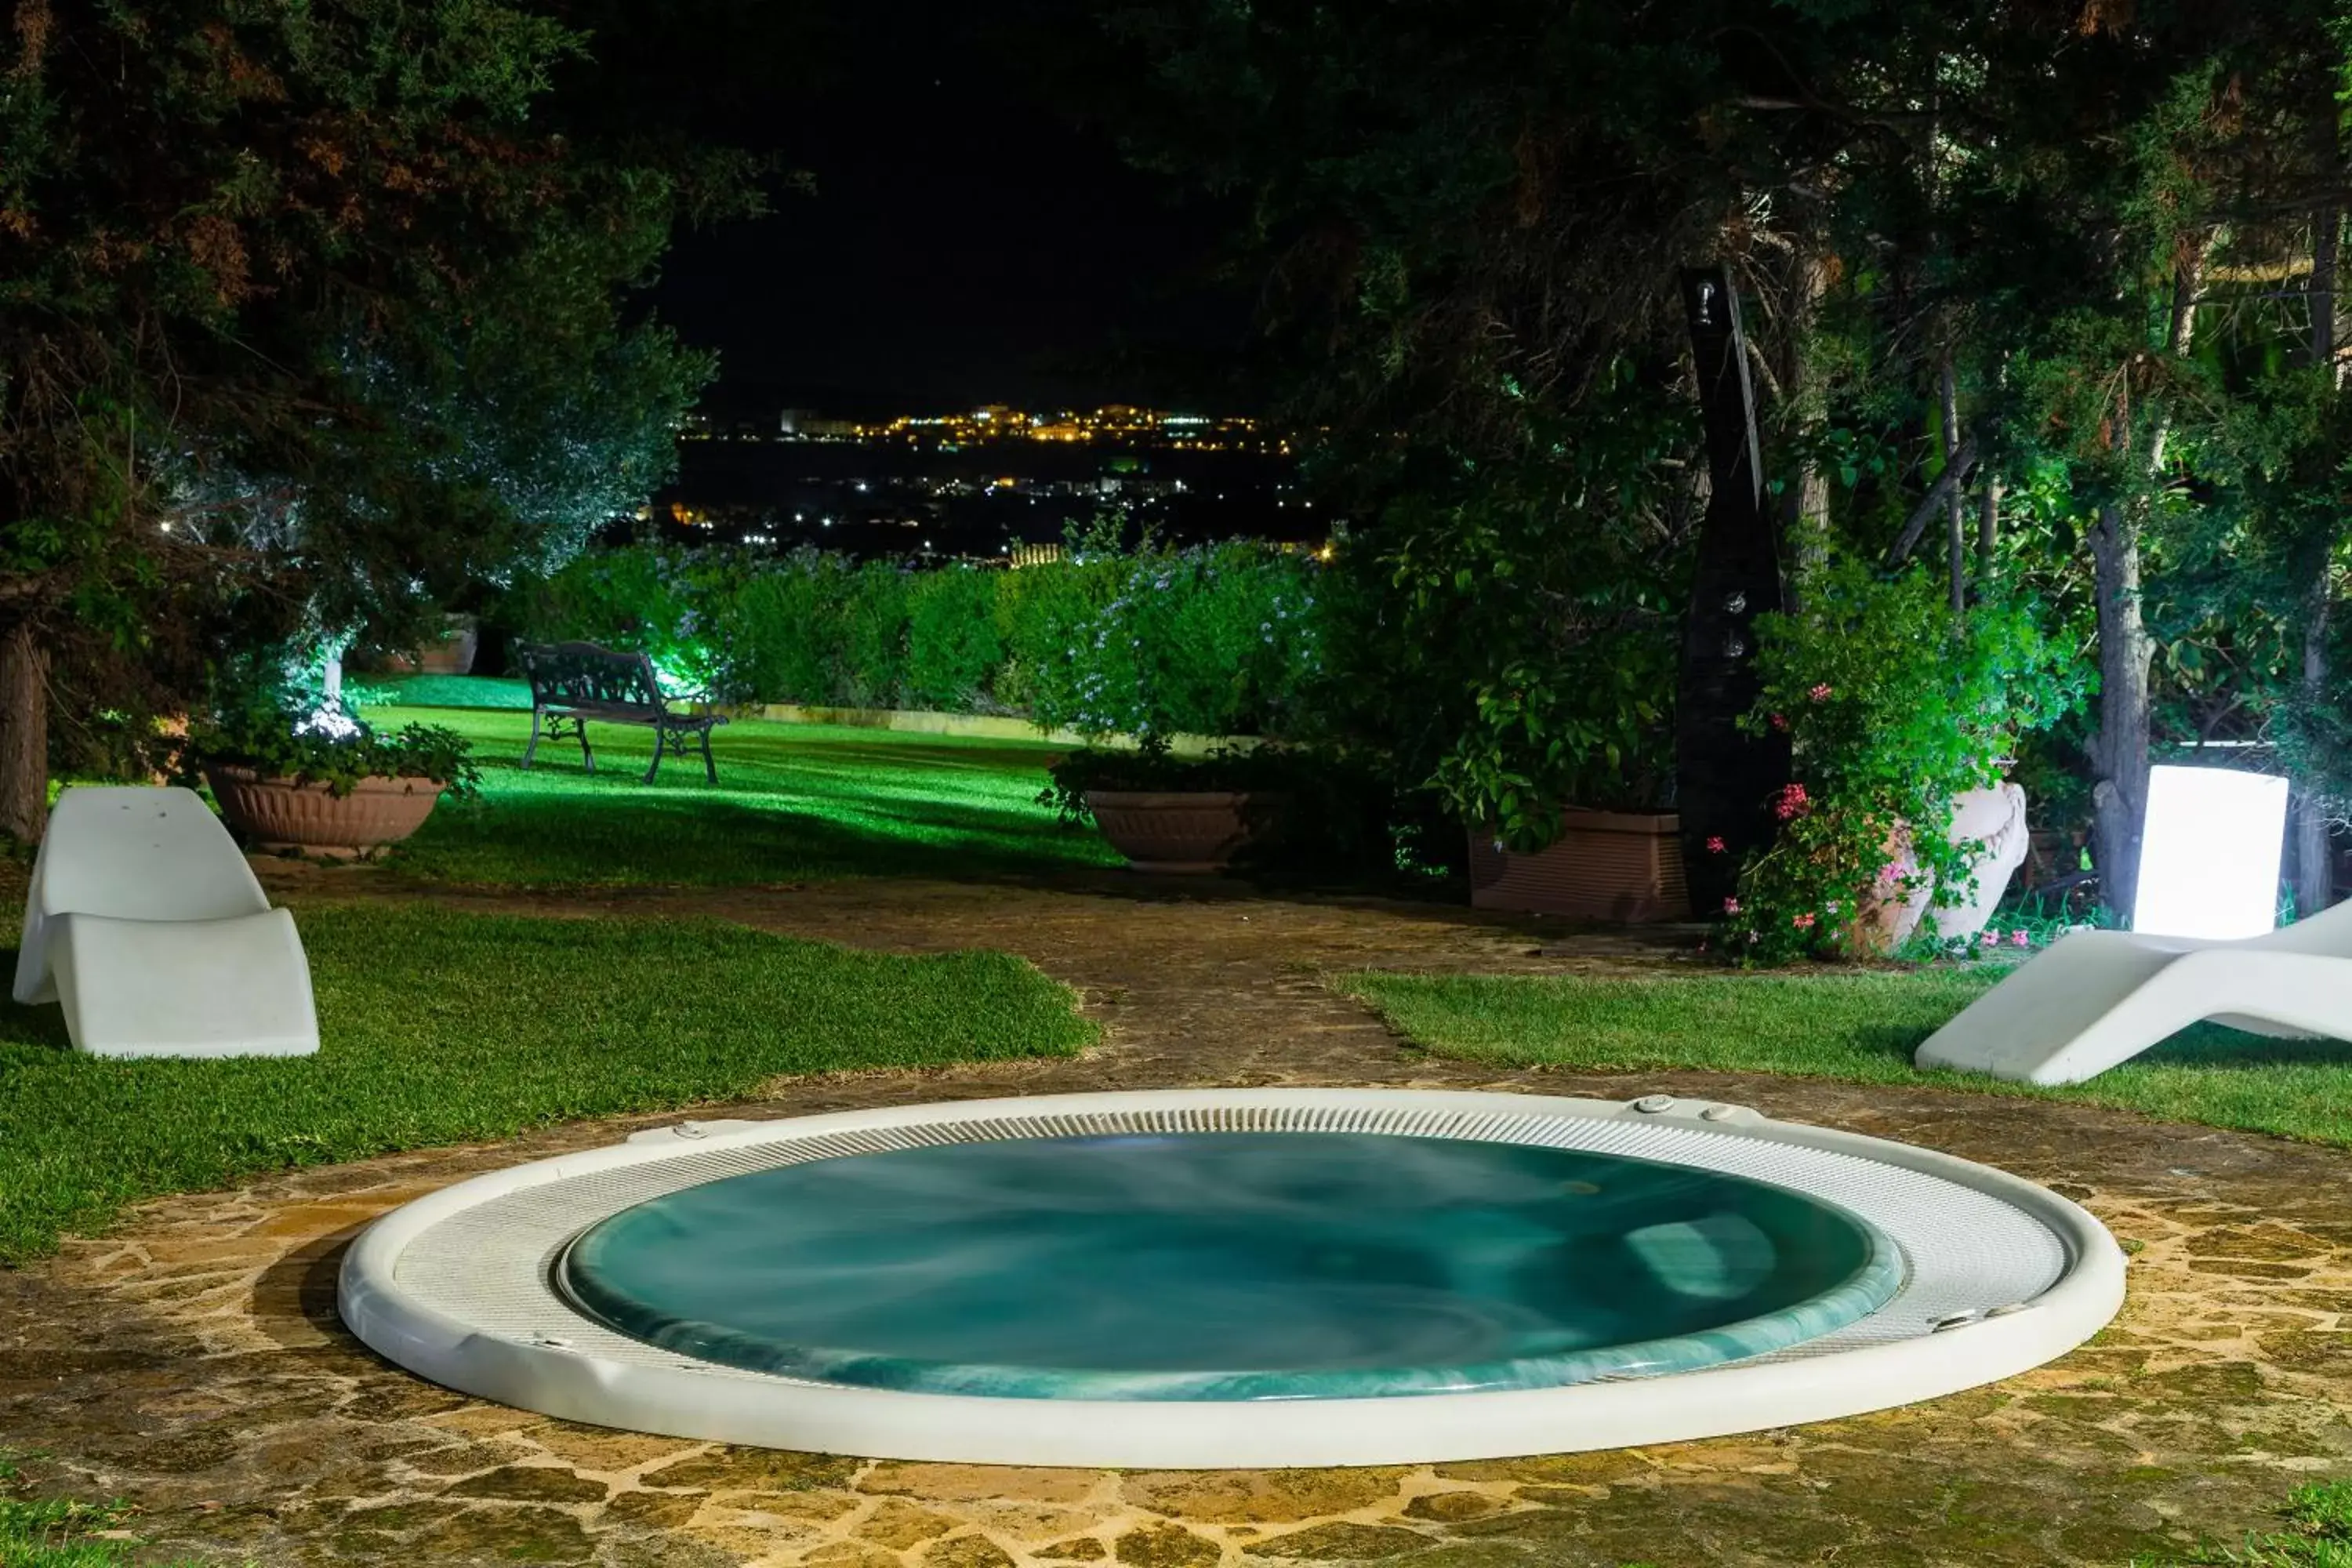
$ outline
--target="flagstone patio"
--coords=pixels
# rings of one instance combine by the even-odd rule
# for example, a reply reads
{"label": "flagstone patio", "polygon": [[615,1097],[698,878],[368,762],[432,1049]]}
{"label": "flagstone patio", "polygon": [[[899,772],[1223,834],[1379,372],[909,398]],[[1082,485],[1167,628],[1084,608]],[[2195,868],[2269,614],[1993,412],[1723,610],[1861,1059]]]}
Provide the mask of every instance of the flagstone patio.
{"label": "flagstone patio", "polygon": [[[615,1139],[654,1119],[562,1127],[506,1144],[409,1153],[143,1205],[119,1231],[0,1279],[0,1444],[40,1488],[137,1503],[134,1531],[162,1548],[226,1564],[556,1563],[971,1568],[1099,1563],[1153,1568],[1372,1563],[1424,1568],[1651,1563],[2105,1564],[2259,1526],[2296,1481],[2352,1466],[2352,1155],[2052,1102],[1747,1077],[1507,1072],[1423,1058],[1318,978],[1337,968],[1638,973],[1685,962],[1671,941],[1612,935],[1565,938],[1428,906],[870,881],[798,889],[507,901],[503,907],[586,916],[620,910],[711,913],[780,931],[892,949],[1008,947],[1079,988],[1107,1040],[1082,1059],[795,1081],[718,1115],[774,1116],[932,1099],[1200,1084],[1408,1084],[1623,1098],[1655,1089],[1736,1100],[1776,1115],[1932,1145],[2050,1184],[2099,1214],[2134,1253],[2124,1316],[2094,1344],[2021,1379],[1924,1405],[1795,1429],[1633,1451],[1386,1469],[1150,1474],[906,1464],[748,1450],[578,1426],[464,1398],[419,1382],[357,1346],[333,1317],[333,1273],[341,1247],[376,1214],[471,1173]],[[374,874],[272,869],[279,898],[415,897]]]}

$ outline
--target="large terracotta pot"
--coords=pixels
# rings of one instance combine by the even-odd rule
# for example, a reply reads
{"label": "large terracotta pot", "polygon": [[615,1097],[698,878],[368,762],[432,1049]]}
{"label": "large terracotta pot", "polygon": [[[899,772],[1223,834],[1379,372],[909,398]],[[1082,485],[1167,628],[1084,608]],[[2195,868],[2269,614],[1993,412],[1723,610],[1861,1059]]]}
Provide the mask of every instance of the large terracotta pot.
{"label": "large terracotta pot", "polygon": [[478,650],[480,634],[477,618],[469,616],[449,616],[441,633],[415,648],[388,656],[384,662],[393,672],[442,675],[465,675],[470,673]]}
{"label": "large terracotta pot", "polygon": [[1283,797],[1265,793],[1087,791],[1087,805],[1104,837],[1139,871],[1201,874],[1223,870],[1244,847],[1261,835]]}
{"label": "large terracotta pot", "polygon": [[[1954,796],[1954,815],[1948,831],[1955,846],[1978,846],[1971,871],[1975,888],[1956,905],[1933,910],[1938,938],[1968,942],[1983,930],[2031,846],[2025,794],[2016,784],[2003,783],[1990,788],[1964,791]],[[1864,897],[1846,945],[1858,956],[1885,956],[1896,951],[1914,935],[1931,909],[1935,889],[1925,882],[1903,894],[1902,880],[1917,875],[1918,866],[1905,826],[1889,846],[1895,858],[1883,876],[1884,893]]]}
{"label": "large terracotta pot", "polygon": [[1598,921],[1651,922],[1690,918],[1677,814],[1620,813],[1571,809],[1563,812],[1560,836],[1549,847],[1530,855],[1498,848],[1491,834],[1472,836],[1469,858],[1474,908],[1559,914]]}
{"label": "large terracotta pot", "polygon": [[424,778],[362,778],[347,795],[337,798],[324,783],[299,783],[288,778],[263,778],[251,769],[224,765],[208,768],[205,773],[228,824],[243,835],[253,848],[268,851],[291,850],[338,858],[352,858],[411,836],[432,812],[445,786]]}

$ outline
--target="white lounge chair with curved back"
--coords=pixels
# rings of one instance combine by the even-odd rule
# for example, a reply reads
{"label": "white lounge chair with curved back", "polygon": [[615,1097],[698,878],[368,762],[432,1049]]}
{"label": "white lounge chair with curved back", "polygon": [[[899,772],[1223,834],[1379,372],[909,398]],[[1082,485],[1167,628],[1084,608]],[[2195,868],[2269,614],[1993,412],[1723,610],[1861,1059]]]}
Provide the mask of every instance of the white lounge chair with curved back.
{"label": "white lounge chair with curved back", "polygon": [[182,788],[88,786],[64,791],[54,808],[33,869],[13,991],[17,1003],[61,1002],[69,1037],[79,1049],[110,1057],[298,1055],[316,1052],[319,1043],[310,970],[290,913],[272,907],[232,837],[197,795]]}
{"label": "white lounge chair with curved back", "polygon": [[2206,1019],[2273,1037],[2352,1039],[2352,903],[2344,903],[2289,926],[2246,939],[2220,941],[2082,930],[2064,936],[1971,1004],[1917,1048],[1916,1066],[1977,1071],[2016,1081],[2054,1085],[2083,1081],[2144,1051],[2181,1029]]}

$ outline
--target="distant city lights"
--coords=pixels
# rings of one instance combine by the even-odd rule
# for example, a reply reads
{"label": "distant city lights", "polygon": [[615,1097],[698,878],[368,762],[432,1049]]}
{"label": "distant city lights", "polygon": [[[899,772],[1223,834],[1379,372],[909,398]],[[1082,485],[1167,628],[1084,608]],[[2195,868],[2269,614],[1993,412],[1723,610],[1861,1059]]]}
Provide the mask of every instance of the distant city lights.
{"label": "distant city lights", "polygon": [[[779,419],[777,438],[788,441],[918,444],[955,451],[968,445],[1021,441],[1164,447],[1182,450],[1289,453],[1290,441],[1265,432],[1257,421],[1245,416],[1175,413],[1126,405],[1108,405],[1093,409],[1035,413],[994,404],[961,413],[901,416],[869,422],[823,417],[804,410],[788,410]],[[758,435],[740,430],[731,436],[714,433],[704,416],[692,416],[680,436],[684,440],[759,439]]]}

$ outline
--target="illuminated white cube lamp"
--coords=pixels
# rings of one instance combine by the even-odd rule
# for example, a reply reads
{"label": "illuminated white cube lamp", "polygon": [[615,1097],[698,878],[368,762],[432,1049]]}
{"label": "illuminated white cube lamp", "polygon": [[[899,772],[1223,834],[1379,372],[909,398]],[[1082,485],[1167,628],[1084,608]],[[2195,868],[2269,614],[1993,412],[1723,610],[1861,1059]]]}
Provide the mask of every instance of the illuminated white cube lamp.
{"label": "illuminated white cube lamp", "polygon": [[2131,931],[2075,929],[1985,993],[1920,1046],[1914,1059],[1921,1068],[1971,1071],[2046,1086],[2079,1082],[2128,1059],[2194,1023],[2209,1019],[2256,1033],[2352,1039],[2352,903],[2340,904],[2283,930],[2273,929],[2288,788],[2284,779],[2211,768],[2160,767],[2151,770],[2134,925]]}
{"label": "illuminated white cube lamp", "polygon": [[2289,784],[2285,778],[2219,768],[2158,765],[2150,771],[2132,930],[2137,934],[2217,940],[2242,939],[2274,928]]}

